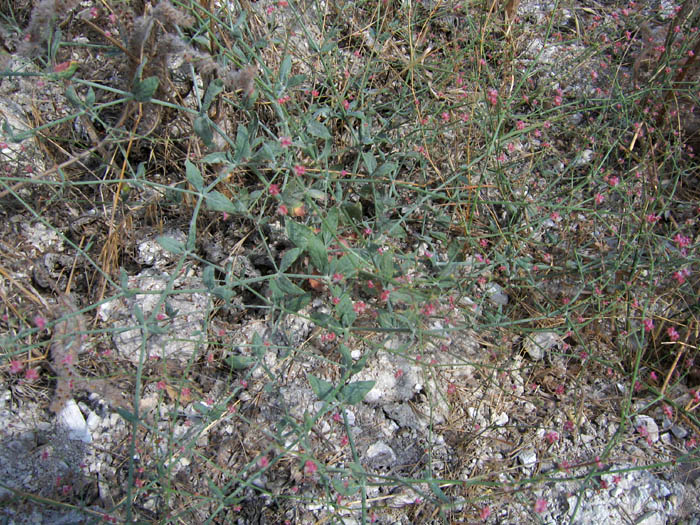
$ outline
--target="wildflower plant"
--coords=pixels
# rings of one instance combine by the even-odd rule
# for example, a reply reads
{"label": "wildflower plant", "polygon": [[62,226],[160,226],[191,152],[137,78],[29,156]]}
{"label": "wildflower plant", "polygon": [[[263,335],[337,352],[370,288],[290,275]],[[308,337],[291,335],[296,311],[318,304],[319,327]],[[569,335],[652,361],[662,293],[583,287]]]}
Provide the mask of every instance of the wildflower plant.
{"label": "wildflower plant", "polygon": [[[38,313],[27,288],[16,286],[2,322],[3,373],[18,392],[23,382],[40,383],[58,413],[70,396],[101,393],[124,421],[124,439],[115,444],[110,517],[195,522],[264,518],[280,524],[304,505],[326,520],[391,520],[390,497],[410,521],[488,520],[502,511],[537,518],[558,510],[541,492],[547,482],[574,483],[578,503],[617,455],[623,438],[651,442],[647,427],[634,422],[641,412],[697,422],[692,386],[697,347],[697,184],[696,134],[698,15],[690,0],[662,22],[633,2],[611,13],[585,11],[590,30],[582,32],[563,8],[537,21],[511,1],[505,16],[474,2],[401,3],[237,2],[226,4],[181,2],[81,5],[42,0],[22,26],[4,18],[25,58],[15,57],[2,82],[43,83],[55,104],[36,109],[37,120],[26,130],[5,121],[2,144],[41,143],[53,167],[20,174],[20,158],[7,156],[0,195],[48,229],[75,259],[43,293],[58,295],[66,288],[83,299],[67,313],[49,300]],[[608,381],[620,424],[595,453],[583,446],[578,428],[594,409],[578,404],[594,381]],[[480,461],[495,436],[504,443],[516,436],[534,450],[536,462]],[[363,426],[383,389],[392,391],[386,418],[402,430],[389,438]],[[199,295],[207,298],[198,327],[184,336],[175,329],[188,315],[174,301]],[[131,302],[127,326],[108,320],[106,304],[154,295],[148,309]],[[79,334],[101,351],[61,353],[59,341]],[[148,266],[165,279],[161,287],[133,288],[134,276]],[[80,230],[75,216],[55,211],[64,202],[99,225]],[[116,358],[126,334],[136,334],[136,359]],[[192,348],[192,354],[179,361],[163,350],[172,340]],[[548,408],[533,429],[518,419],[520,412]],[[540,333],[555,341],[539,353],[528,343]],[[41,354],[54,360],[49,374],[35,368]],[[696,449],[685,447],[681,461],[697,462]],[[68,320],[92,315],[91,326]],[[155,250],[165,263],[140,256]],[[409,401],[419,416],[405,415]]]}

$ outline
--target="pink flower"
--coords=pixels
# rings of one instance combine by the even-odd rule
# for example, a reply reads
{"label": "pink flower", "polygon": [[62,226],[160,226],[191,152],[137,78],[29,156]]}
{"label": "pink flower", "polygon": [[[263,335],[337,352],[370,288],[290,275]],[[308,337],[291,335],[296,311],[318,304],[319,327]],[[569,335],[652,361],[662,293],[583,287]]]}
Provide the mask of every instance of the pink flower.
{"label": "pink flower", "polygon": [[41,330],[45,330],[44,329],[46,325],[46,319],[40,315],[36,315],[33,319],[35,326]]}
{"label": "pink flower", "polygon": [[22,361],[16,360],[11,360],[10,365],[10,372],[14,374],[20,372],[24,367],[24,365]]}
{"label": "pink flower", "polygon": [[684,274],[680,271],[675,271],[672,276],[679,284],[683,284],[685,282],[685,278]]}
{"label": "pink flower", "polygon": [[292,139],[289,137],[285,136],[281,136],[279,139],[280,145],[286,148],[292,145]]}
{"label": "pink flower", "polygon": [[595,197],[594,197],[596,204],[601,204],[603,203],[605,199],[603,195],[600,193],[596,193]]}
{"label": "pink flower", "polygon": [[340,445],[343,447],[347,445],[349,443],[349,439],[347,435],[344,435],[341,439]]}
{"label": "pink flower", "polygon": [[346,98],[342,103],[343,107],[346,111],[350,108],[350,103]]}
{"label": "pink flower", "polygon": [[563,100],[561,96],[560,95],[556,95],[553,100],[553,102],[555,106],[559,106],[561,105]]}
{"label": "pink flower", "polygon": [[425,317],[430,317],[436,314],[437,308],[435,304],[433,303],[427,303],[422,307],[421,312]]}
{"label": "pink flower", "polygon": [[665,404],[663,406],[663,411],[665,415],[669,418],[673,418],[673,410],[669,405]]}
{"label": "pink flower", "polygon": [[497,105],[498,101],[498,92],[496,89],[492,88],[488,90],[487,97],[491,105],[493,106]]}
{"label": "pink flower", "polygon": [[269,464],[269,460],[266,456],[262,456],[258,461],[258,464],[260,468],[264,468],[268,466]]}
{"label": "pink flower", "polygon": [[489,506],[488,505],[484,507],[483,507],[480,512],[480,519],[483,521],[487,521],[491,514],[491,510]]}
{"label": "pink flower", "polygon": [[279,186],[278,184],[270,184],[268,188],[268,191],[270,195],[275,196],[279,195],[280,191]]}
{"label": "pink flower", "polygon": [[675,327],[672,326],[667,329],[667,333],[669,337],[672,341],[676,341],[679,339],[679,335],[675,328]]}
{"label": "pink flower", "polygon": [[304,470],[305,474],[310,476],[314,474],[318,469],[317,465],[311,460],[307,460],[305,463]]}
{"label": "pink flower", "polygon": [[159,390],[163,390],[166,389],[166,382],[163,380],[159,381],[158,381],[156,385]]}
{"label": "pink flower", "polygon": [[543,513],[546,511],[547,507],[547,502],[545,499],[541,498],[537,498],[537,499],[534,505],[534,511],[539,514]]}
{"label": "pink flower", "polygon": [[660,219],[661,218],[657,215],[653,214],[647,214],[645,218],[648,223],[653,224],[659,221]]}
{"label": "pink flower", "polygon": [[673,240],[677,244],[678,248],[684,248],[690,245],[690,240],[688,237],[684,236],[679,233],[675,236]]}
{"label": "pink flower", "polygon": [[25,372],[25,379],[29,381],[33,381],[38,379],[39,377],[38,371],[34,368],[28,368]]}
{"label": "pink flower", "polygon": [[356,314],[360,315],[366,311],[367,307],[366,303],[363,301],[358,301],[353,304],[353,308]]}
{"label": "pink flower", "polygon": [[454,395],[456,392],[456,385],[453,383],[449,383],[448,386],[447,391],[448,395]]}
{"label": "pink flower", "polygon": [[295,174],[298,176],[300,176],[306,173],[306,167],[302,165],[295,165],[293,169]]}
{"label": "pink flower", "polygon": [[526,126],[525,122],[521,120],[519,120],[516,124],[516,129],[519,130],[523,130]]}
{"label": "pink flower", "polygon": [[288,213],[288,209],[286,205],[282,204],[278,207],[277,212],[280,215],[287,215]]}
{"label": "pink flower", "polygon": [[549,431],[544,435],[545,439],[550,445],[557,441],[559,437],[558,433],[553,431]]}
{"label": "pink flower", "polygon": [[391,290],[385,289],[381,292],[380,297],[381,301],[387,301],[390,295],[390,291]]}

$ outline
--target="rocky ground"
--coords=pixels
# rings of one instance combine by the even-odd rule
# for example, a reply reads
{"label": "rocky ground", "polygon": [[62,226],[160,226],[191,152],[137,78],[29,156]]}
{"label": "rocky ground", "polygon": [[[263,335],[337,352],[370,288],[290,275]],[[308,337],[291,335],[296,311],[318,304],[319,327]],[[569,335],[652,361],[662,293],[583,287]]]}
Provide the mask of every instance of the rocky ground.
{"label": "rocky ground", "polygon": [[[60,172],[45,178],[54,184],[3,185],[0,230],[1,352],[6,353],[0,390],[0,514],[5,523],[175,522],[258,523],[423,523],[440,522],[471,523],[700,523],[700,476],[697,466],[698,427],[681,413],[692,413],[700,403],[692,384],[644,372],[645,384],[631,385],[620,364],[618,335],[602,324],[590,324],[582,334],[563,333],[555,324],[531,334],[488,324],[483,308],[504,308],[517,299],[496,281],[483,282],[475,295],[447,291],[425,305],[421,332],[359,330],[339,344],[321,322],[334,312],[329,290],[311,282],[312,300],[292,315],[262,306],[277,293],[266,280],[294,245],[283,218],[275,218],[259,230],[234,217],[211,213],[206,232],[197,239],[196,257],[184,258],[177,248],[187,244],[190,215],[169,198],[166,179],[117,208],[91,185],[62,188]],[[71,111],[63,90],[20,76],[1,80],[0,113],[16,133],[27,129],[34,110],[53,120]],[[4,166],[15,177],[46,173],[58,145],[29,139],[17,144],[3,137]],[[523,57],[557,68],[582,51],[579,44],[556,47],[534,38]],[[411,243],[427,262],[406,274],[417,281],[448,261],[447,248],[431,253],[408,224],[408,240],[379,239],[379,244]],[[207,264],[230,268],[237,281],[227,302],[211,284]],[[520,2],[519,15],[535,24],[554,8],[539,2]],[[12,69],[33,70],[25,58],[13,55],[7,60]],[[477,261],[473,256],[456,269],[468,280]],[[113,268],[104,266],[109,249],[120,251]],[[371,325],[371,313],[355,308],[360,324]],[[552,283],[556,295],[571,283]],[[256,2],[259,16],[272,3]],[[348,369],[356,371],[347,385],[342,382]],[[377,297],[365,294],[369,309]],[[660,391],[669,402],[658,404]]]}

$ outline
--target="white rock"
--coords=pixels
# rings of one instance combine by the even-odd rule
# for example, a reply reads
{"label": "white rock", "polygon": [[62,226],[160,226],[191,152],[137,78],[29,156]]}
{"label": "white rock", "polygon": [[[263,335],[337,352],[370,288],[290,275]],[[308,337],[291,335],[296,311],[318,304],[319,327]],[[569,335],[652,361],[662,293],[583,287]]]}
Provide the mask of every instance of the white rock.
{"label": "white rock", "polygon": [[396,453],[385,443],[381,441],[371,444],[367,451],[366,456],[371,465],[375,467],[385,467],[393,465],[396,460]]}
{"label": "white rock", "polygon": [[519,453],[517,457],[523,467],[523,470],[528,470],[536,464],[537,460],[537,454],[534,448],[526,448]]}
{"label": "white rock", "polygon": [[85,443],[92,443],[92,438],[84,417],[81,412],[76,402],[71,398],[58,415],[58,424],[68,431],[68,435],[69,439],[82,441]]}
{"label": "white rock", "polygon": [[493,424],[500,427],[505,426],[509,421],[509,417],[506,412],[500,412],[502,413],[494,414],[491,419]]}
{"label": "white rock", "polygon": [[90,411],[88,415],[87,422],[87,426],[90,431],[95,431],[99,426],[103,419],[93,411]]}
{"label": "white rock", "polygon": [[553,347],[561,343],[561,337],[555,332],[538,332],[538,333],[527,335],[523,344],[523,348],[534,361],[538,361],[544,358],[545,353]]}
{"label": "white rock", "polygon": [[502,286],[494,282],[490,282],[487,286],[485,291],[487,295],[489,300],[493,303],[498,306],[504,306],[508,304],[509,298],[505,292]]}
{"label": "white rock", "polygon": [[635,417],[634,424],[636,428],[645,427],[649,437],[653,444],[659,440],[659,429],[657,423],[650,416],[644,415],[639,415]]}

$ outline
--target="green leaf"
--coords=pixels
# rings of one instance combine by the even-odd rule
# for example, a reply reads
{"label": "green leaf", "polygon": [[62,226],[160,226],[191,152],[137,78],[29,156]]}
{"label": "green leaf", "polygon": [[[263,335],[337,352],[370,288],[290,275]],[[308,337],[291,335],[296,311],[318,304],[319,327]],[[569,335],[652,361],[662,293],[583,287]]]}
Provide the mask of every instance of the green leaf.
{"label": "green leaf", "polygon": [[291,70],[291,56],[287,55],[283,60],[280,66],[279,77],[279,85],[282,86],[286,85],[287,79]]}
{"label": "green leaf", "polygon": [[85,100],[85,104],[87,108],[92,108],[94,104],[95,100],[95,93],[92,87],[89,87]]}
{"label": "green leaf", "polygon": [[134,99],[138,102],[148,102],[153,96],[158,88],[159,82],[158,78],[156,76],[152,76],[140,81],[136,80],[134,84],[133,95]]}
{"label": "green leaf", "polygon": [[122,418],[131,423],[138,423],[139,419],[135,414],[122,408],[118,407],[115,408],[117,412]]}
{"label": "green leaf", "polygon": [[299,75],[295,75],[290,78],[287,84],[289,88],[295,87],[303,84],[305,83],[307,79],[306,75],[300,74]]}
{"label": "green leaf", "polygon": [[303,250],[299,248],[292,248],[287,250],[282,257],[279,268],[280,272],[286,271],[297,259],[303,252]]}
{"label": "green leaf", "polygon": [[383,177],[395,171],[397,167],[397,164],[393,162],[387,162],[378,167],[373,174],[374,177]]}
{"label": "green leaf", "polygon": [[254,359],[250,357],[230,354],[226,357],[225,361],[232,369],[237,370],[241,370],[249,368],[254,363]]}
{"label": "green leaf", "polygon": [[205,200],[208,208],[214,211],[218,211],[230,213],[235,213],[240,210],[225,196],[221,193],[215,190],[213,190],[204,195]]}
{"label": "green leaf", "polygon": [[328,197],[326,192],[317,189],[311,188],[310,188],[306,190],[306,194],[310,197],[318,201],[324,202],[326,201]]}
{"label": "green leaf", "polygon": [[282,306],[291,312],[294,313],[298,312],[304,308],[310,303],[312,299],[312,295],[309,293],[304,293],[303,295],[286,298],[282,301]]}
{"label": "green leaf", "polygon": [[186,177],[187,179],[197,191],[201,192],[204,186],[204,181],[202,176],[200,172],[196,166],[190,161],[186,160],[185,164],[186,170]]}
{"label": "green leaf", "polygon": [[359,223],[362,221],[363,215],[363,211],[362,206],[360,202],[356,202],[354,203],[345,203],[342,205],[342,209],[352,221]]}
{"label": "green leaf", "polygon": [[71,83],[66,90],[65,95],[68,100],[74,107],[79,108],[83,108],[83,101],[79,97],[73,85]]}
{"label": "green leaf", "polygon": [[234,294],[233,290],[227,287],[223,286],[215,286],[211,291],[215,296],[223,300],[228,304],[231,300]]}
{"label": "green leaf", "polygon": [[171,237],[165,236],[159,236],[156,240],[159,245],[168,252],[176,254],[181,254],[185,252],[185,246],[180,242]]}
{"label": "green leaf", "polygon": [[202,140],[205,145],[209,148],[213,147],[213,130],[209,121],[208,117],[201,115],[196,117],[193,123],[193,128],[197,136]]}
{"label": "green leaf", "polygon": [[287,235],[291,242],[299,248],[304,249],[308,246],[309,239],[313,237],[313,234],[309,228],[287,217],[285,227],[286,225]]}
{"label": "green leaf", "polygon": [[325,140],[329,140],[332,138],[328,130],[325,125],[315,120],[310,120],[307,125],[307,130],[311,135]]}
{"label": "green leaf", "polygon": [[137,169],[134,178],[138,179],[139,180],[144,180],[146,172],[145,162],[141,162],[137,165]]}
{"label": "green leaf", "polygon": [[[307,376],[312,389],[317,396],[320,400],[324,400],[331,394],[334,389],[333,385],[329,382],[319,378],[309,373]],[[329,400],[333,400],[332,396]]]}
{"label": "green leaf", "polygon": [[348,327],[352,325],[356,319],[357,315],[354,310],[352,303],[347,294],[344,294],[338,303],[335,307],[337,313],[343,326]]}
{"label": "green leaf", "polygon": [[377,163],[374,155],[370,152],[362,152],[362,158],[366,168],[369,175],[373,175],[377,167]]}
{"label": "green leaf", "polygon": [[214,100],[224,89],[224,82],[220,79],[214,79],[209,85],[205,94],[202,104],[201,112],[204,113],[208,111],[211,105]]}
{"label": "green leaf", "polygon": [[248,130],[245,126],[239,125],[237,130],[236,143],[235,149],[234,160],[237,161],[248,158],[251,153]]}
{"label": "green leaf", "polygon": [[278,297],[289,296],[287,295],[296,296],[302,295],[305,293],[303,289],[291,282],[291,280],[286,275],[281,275],[271,281],[270,284],[271,290],[274,294],[274,291],[278,291],[279,293]]}
{"label": "green leaf", "polygon": [[326,273],[328,265],[328,256],[326,247],[321,239],[317,235],[312,235],[308,241],[307,249],[312,263],[320,273]]}
{"label": "green leaf", "polygon": [[339,344],[338,349],[339,353],[341,354],[343,366],[348,367],[352,365],[353,361],[351,354],[351,352],[347,346],[343,344]]}
{"label": "green leaf", "polygon": [[211,164],[228,163],[230,160],[227,153],[223,152],[214,152],[205,156],[201,161],[206,164]]}
{"label": "green leaf", "polygon": [[352,405],[356,404],[362,401],[375,385],[377,381],[358,381],[347,384],[341,391],[341,394],[344,401],[349,404]]}
{"label": "green leaf", "polygon": [[215,271],[214,266],[208,265],[203,271],[202,275],[202,279],[203,283],[209,291],[213,290],[217,283],[215,276]]}

